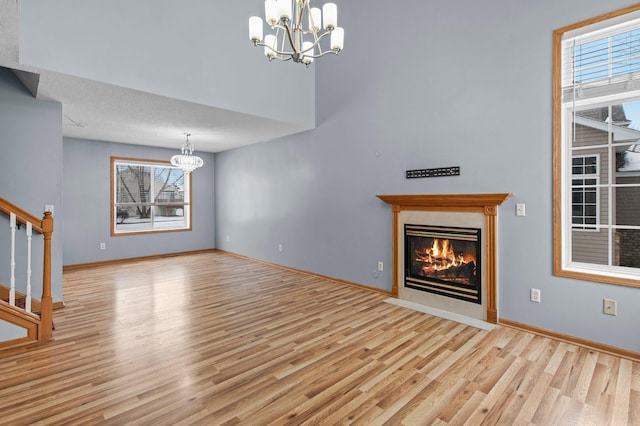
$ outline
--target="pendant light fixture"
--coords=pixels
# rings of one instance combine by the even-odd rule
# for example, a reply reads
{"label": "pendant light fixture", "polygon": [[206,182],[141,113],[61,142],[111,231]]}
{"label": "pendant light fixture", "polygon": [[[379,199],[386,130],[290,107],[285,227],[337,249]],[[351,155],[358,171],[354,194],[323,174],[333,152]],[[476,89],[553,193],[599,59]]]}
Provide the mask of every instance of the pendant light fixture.
{"label": "pendant light fixture", "polygon": [[172,156],[171,160],[171,164],[182,169],[186,175],[190,173],[197,168],[201,167],[204,163],[202,158],[198,156],[193,155],[193,146],[189,140],[191,133],[186,133],[186,142],[182,146],[180,155],[176,155]]}

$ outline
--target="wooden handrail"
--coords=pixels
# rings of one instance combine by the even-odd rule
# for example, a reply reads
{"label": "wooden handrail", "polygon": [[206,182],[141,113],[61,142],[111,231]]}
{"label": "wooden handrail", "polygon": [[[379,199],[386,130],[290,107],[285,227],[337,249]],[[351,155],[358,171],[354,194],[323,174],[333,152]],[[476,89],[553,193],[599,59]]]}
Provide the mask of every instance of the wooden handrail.
{"label": "wooden handrail", "polygon": [[41,220],[20,208],[6,200],[0,197],[0,213],[4,213],[5,215],[9,216],[12,212],[16,214],[16,221],[24,225],[28,222],[32,222],[32,230],[40,234],[44,233],[42,224]]}
{"label": "wooden handrail", "polygon": [[42,220],[39,219],[13,204],[0,197],[0,212],[8,216],[13,212],[16,216],[16,221],[26,226],[27,222],[31,223],[33,231],[43,234],[44,240],[43,277],[41,302],[40,311],[40,324],[37,338],[40,342],[52,338],[53,322],[53,312],[51,272],[52,268],[51,263],[52,246],[51,241],[54,228],[54,223],[51,211],[45,212]]}

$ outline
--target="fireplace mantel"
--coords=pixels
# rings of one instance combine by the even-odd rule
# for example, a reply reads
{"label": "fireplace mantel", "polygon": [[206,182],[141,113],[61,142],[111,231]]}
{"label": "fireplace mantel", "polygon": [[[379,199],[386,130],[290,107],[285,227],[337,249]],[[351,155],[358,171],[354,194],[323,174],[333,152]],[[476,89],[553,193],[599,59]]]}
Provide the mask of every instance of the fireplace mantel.
{"label": "fireplace mantel", "polygon": [[405,209],[409,207],[445,207],[449,208],[468,207],[472,207],[481,208],[501,205],[505,201],[512,195],[508,193],[490,193],[488,194],[440,194],[396,195],[378,195],[377,197],[389,204]]}
{"label": "fireplace mantel", "polygon": [[486,245],[485,249],[487,264],[487,280],[486,313],[487,322],[495,324],[498,320],[497,303],[497,208],[512,195],[508,193],[490,193],[486,194],[428,194],[406,195],[377,195],[378,198],[392,206],[393,216],[393,278],[392,295],[397,298],[399,293],[399,272],[402,267],[400,259],[400,249],[398,245],[400,228],[398,216],[401,211],[413,210],[420,211],[445,211],[483,213],[485,218]]}

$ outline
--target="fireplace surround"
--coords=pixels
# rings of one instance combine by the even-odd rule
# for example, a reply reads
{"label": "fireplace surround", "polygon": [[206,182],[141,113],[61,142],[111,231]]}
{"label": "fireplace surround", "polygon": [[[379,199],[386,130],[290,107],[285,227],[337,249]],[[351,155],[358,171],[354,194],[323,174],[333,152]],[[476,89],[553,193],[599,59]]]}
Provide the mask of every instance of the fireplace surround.
{"label": "fireplace surround", "polygon": [[[489,194],[436,194],[414,195],[378,195],[377,197],[392,206],[393,220],[393,276],[392,293],[393,297],[485,321],[496,325],[498,319],[497,302],[497,217],[498,207],[512,195],[507,193],[493,193]],[[415,225],[426,226],[428,230],[435,228],[478,230],[479,250],[482,254],[481,260],[477,262],[477,277],[480,282],[478,289],[478,301],[472,302],[414,289],[405,285],[405,274],[407,269],[405,252],[407,248],[404,233],[405,225]]]}

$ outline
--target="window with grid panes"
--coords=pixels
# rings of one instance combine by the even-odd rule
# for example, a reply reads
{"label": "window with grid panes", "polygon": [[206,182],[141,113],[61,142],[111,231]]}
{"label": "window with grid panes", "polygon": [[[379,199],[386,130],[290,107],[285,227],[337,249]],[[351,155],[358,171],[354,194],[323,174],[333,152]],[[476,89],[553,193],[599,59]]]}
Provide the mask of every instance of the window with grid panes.
{"label": "window with grid panes", "polygon": [[191,174],[185,175],[182,169],[173,166],[167,162],[120,158],[112,157],[111,165],[112,187],[112,235],[126,235],[140,233],[191,230],[190,220]]}
{"label": "window with grid panes", "polygon": [[572,159],[572,228],[575,230],[595,230],[598,222],[598,157],[594,155],[590,156],[574,156]]}
{"label": "window with grid panes", "polygon": [[640,152],[640,75],[640,5],[631,7],[561,29],[554,32],[554,269],[555,275],[640,287]]}

